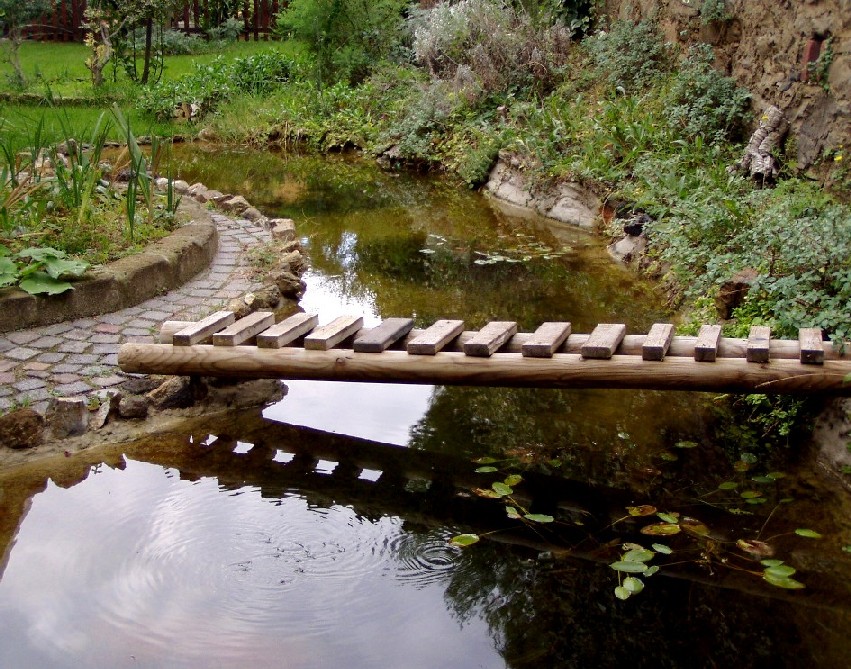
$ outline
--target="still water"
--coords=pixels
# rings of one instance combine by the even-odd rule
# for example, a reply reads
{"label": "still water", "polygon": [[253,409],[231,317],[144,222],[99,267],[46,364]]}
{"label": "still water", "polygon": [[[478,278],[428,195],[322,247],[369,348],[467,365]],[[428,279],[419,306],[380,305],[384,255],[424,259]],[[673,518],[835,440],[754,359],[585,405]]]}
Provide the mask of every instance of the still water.
{"label": "still water", "polygon": [[[621,667],[749,667],[846,666],[851,605],[848,496],[822,478],[807,458],[790,451],[746,456],[721,442],[705,396],[641,391],[551,391],[289,382],[285,398],[269,407],[202,419],[158,436],[0,474],[0,667]],[[359,162],[185,148],[179,155],[182,178],[244,195],[266,214],[294,217],[311,265],[302,306],[325,322],[342,313],[361,314],[369,325],[387,316],[413,316],[421,327],[441,318],[463,318],[471,330],[490,320],[516,320],[526,332],[545,320],[571,320],[579,333],[601,322],[626,322],[630,332],[642,332],[666,314],[652,289],[609,262],[599,241],[574,230],[505,214],[480,196],[441,180],[385,173]],[[626,602],[614,597],[619,575],[609,567],[627,542],[665,544],[673,554],[655,554],[662,571]],[[759,561],[735,547],[737,538],[764,540],[807,587],[791,591],[766,584]],[[642,504],[697,518],[708,530],[654,538],[637,531],[651,519],[629,516],[625,507]],[[553,524],[524,524],[507,519],[505,500],[483,499],[474,492],[518,471],[525,478],[510,501],[522,509],[555,516]],[[479,533],[484,540],[462,550],[448,542],[459,533]],[[498,473],[475,473],[483,457],[494,458]],[[765,504],[743,504],[745,489],[764,498]],[[802,526],[820,531],[821,540],[794,534]]]}

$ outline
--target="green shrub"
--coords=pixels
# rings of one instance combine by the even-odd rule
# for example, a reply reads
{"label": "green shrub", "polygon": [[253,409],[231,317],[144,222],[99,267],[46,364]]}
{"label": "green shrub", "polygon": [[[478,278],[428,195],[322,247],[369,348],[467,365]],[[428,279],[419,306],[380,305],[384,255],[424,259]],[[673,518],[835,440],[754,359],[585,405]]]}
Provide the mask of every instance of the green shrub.
{"label": "green shrub", "polygon": [[276,28],[278,33],[302,41],[315,59],[318,80],[325,83],[341,80],[356,83],[364,80],[373,66],[399,52],[405,37],[403,13],[411,3],[407,0],[291,0],[287,8],[278,14]]}
{"label": "green shrub", "polygon": [[673,77],[672,85],[667,96],[666,115],[670,124],[688,136],[702,135],[712,142],[738,139],[744,129],[749,109],[750,95],[746,90],[738,87],[732,79],[723,75],[712,67],[714,52],[710,45],[700,44],[692,47],[680,68]]}
{"label": "green shrub", "polygon": [[541,22],[525,11],[517,11],[496,0],[462,0],[455,4],[443,3],[431,10],[417,14],[414,23],[414,53],[417,61],[428,69],[434,77],[444,79],[460,79],[459,84],[465,84],[464,79],[473,81],[487,94],[506,90],[514,86],[531,86],[539,90],[550,90],[561,78],[560,68],[565,64],[569,50],[571,32],[561,21]]}
{"label": "green shrub", "polygon": [[629,21],[615,21],[608,32],[602,31],[595,35],[584,39],[583,44],[591,55],[599,73],[611,86],[625,93],[634,91],[648,86],[658,79],[661,74],[670,70],[672,57],[671,46],[664,41],[655,23],[651,21],[642,21],[636,24]]}

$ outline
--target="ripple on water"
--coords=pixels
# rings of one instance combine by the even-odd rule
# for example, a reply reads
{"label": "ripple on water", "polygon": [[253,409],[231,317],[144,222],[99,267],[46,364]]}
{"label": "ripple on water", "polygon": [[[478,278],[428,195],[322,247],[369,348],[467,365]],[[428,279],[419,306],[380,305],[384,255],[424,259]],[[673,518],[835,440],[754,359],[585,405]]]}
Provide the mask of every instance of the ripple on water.
{"label": "ripple on water", "polygon": [[[19,570],[38,570],[50,577],[30,580],[26,587],[33,609],[17,613],[34,620],[44,615],[35,602],[62,600],[61,610],[75,611],[67,616],[79,655],[90,666],[108,666],[117,655],[174,659],[175,666],[185,666],[214,652],[222,666],[238,665],[240,660],[272,657],[273,651],[299,657],[317,643],[343,667],[349,631],[406,618],[399,608],[400,585],[423,590],[438,583],[454,566],[447,530],[412,531],[397,517],[366,518],[348,506],[320,506],[295,493],[277,499],[263,498],[258,488],[225,489],[212,479],[183,481],[157,466],[129,461],[125,471],[104,471],[68,491],[52,488],[36,498],[0,587],[13,583]],[[38,643],[70,658],[57,644],[58,630],[45,630]],[[66,559],[58,559],[51,549],[71,546]],[[440,589],[430,601],[442,601]],[[311,662],[294,662],[292,666],[311,666]],[[41,527],[28,538],[28,527]]]}

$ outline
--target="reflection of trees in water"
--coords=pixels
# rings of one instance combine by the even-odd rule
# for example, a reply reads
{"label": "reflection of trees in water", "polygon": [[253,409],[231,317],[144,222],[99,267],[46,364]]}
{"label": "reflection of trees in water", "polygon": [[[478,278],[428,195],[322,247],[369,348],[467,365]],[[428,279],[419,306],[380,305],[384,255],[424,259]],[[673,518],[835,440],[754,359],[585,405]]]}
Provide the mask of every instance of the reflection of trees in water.
{"label": "reflection of trees in water", "polygon": [[[605,566],[563,560],[547,561],[509,551],[498,545],[484,543],[462,552],[445,594],[448,608],[463,622],[480,615],[489,625],[494,642],[509,666],[515,669],[546,667],[764,667],[807,666],[828,650],[801,647],[801,636],[795,624],[801,619],[790,604],[663,577],[655,577],[641,595],[624,603],[613,597],[613,571]],[[836,630],[836,615],[812,610],[804,615],[832,619]],[[833,638],[833,652],[843,646]]]}

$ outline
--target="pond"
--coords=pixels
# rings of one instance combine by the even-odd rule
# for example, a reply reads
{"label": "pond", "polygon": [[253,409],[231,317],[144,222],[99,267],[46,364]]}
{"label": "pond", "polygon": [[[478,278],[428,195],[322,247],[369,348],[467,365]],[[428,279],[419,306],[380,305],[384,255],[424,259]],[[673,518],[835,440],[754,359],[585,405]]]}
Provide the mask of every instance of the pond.
{"label": "pond", "polygon": [[[742,453],[719,442],[710,399],[703,395],[644,391],[570,391],[435,387],[288,381],[285,399],[264,409],[211,416],[167,433],[1,474],[0,667],[301,667],[846,666],[851,606],[847,495],[831,486],[800,451]],[[344,156],[321,158],[183,146],[176,152],[182,178],[244,195],[267,215],[293,217],[310,264],[302,307],[326,321],[345,312],[363,315],[368,325],[390,316],[412,316],[421,327],[443,318],[462,318],[471,330],[491,320],[516,320],[526,332],[546,320],[569,320],[580,333],[601,322],[625,322],[632,333],[666,317],[661,294],[609,260],[601,241],[571,228],[505,213],[482,196],[440,179],[389,173]],[[622,602],[614,589],[637,573],[646,589]],[[609,567],[639,546],[649,553],[623,573]],[[449,541],[458,535],[477,535],[481,541],[461,549]],[[774,586],[764,579],[767,557],[778,561]],[[502,483],[515,489],[502,497],[481,495]],[[640,532],[647,526],[665,526],[657,536]]]}

